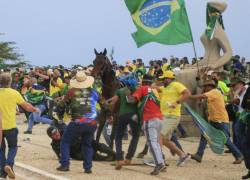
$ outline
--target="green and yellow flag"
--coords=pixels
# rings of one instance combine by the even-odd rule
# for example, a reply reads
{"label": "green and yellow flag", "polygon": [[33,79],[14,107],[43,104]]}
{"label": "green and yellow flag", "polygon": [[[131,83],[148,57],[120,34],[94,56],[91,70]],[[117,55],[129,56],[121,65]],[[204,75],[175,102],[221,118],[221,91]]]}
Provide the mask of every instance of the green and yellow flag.
{"label": "green and yellow flag", "polygon": [[137,32],[132,35],[138,47],[140,47],[147,43],[152,42],[157,42],[162,44],[173,45],[184,43],[192,42],[192,35],[188,18],[185,6],[184,0],[125,0],[126,5],[130,11],[133,21],[137,28]]}

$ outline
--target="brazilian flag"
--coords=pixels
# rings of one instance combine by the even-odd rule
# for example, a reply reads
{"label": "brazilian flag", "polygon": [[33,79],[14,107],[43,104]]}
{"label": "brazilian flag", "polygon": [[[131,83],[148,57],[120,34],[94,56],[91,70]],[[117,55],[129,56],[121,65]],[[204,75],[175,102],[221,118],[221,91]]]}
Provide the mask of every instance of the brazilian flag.
{"label": "brazilian flag", "polygon": [[205,139],[206,139],[212,151],[217,154],[223,154],[224,152],[224,145],[226,144],[227,138],[225,134],[220,130],[217,129],[212,126],[205,120],[196,112],[188,105],[185,102],[184,104],[185,110],[192,116],[195,123],[197,125]]}
{"label": "brazilian flag", "polygon": [[162,44],[173,45],[185,43],[192,42],[192,35],[190,26],[185,6],[184,0],[125,0],[126,5],[130,11],[133,21],[137,28],[137,32],[133,33],[132,35],[138,47],[140,47],[147,43],[152,42],[157,42]]}

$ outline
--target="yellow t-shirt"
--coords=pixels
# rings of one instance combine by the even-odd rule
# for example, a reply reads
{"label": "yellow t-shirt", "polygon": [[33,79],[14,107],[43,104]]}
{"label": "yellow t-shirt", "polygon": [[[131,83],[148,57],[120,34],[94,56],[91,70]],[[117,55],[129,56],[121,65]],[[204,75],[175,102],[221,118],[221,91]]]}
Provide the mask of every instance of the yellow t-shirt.
{"label": "yellow t-shirt", "polygon": [[160,95],[160,101],[161,111],[163,114],[164,115],[179,116],[177,117],[181,116],[181,104],[179,104],[175,107],[177,108],[170,108],[169,106],[179,100],[180,97],[182,92],[187,89],[184,85],[178,82],[175,81],[171,83],[166,87],[161,87],[160,90],[161,90]]}
{"label": "yellow t-shirt", "polygon": [[0,111],[2,115],[2,126],[3,130],[7,130],[12,129],[17,127],[16,124],[16,106],[21,104],[25,102],[23,98],[19,92],[13,89],[9,88],[0,88]]}
{"label": "yellow t-shirt", "polygon": [[[52,96],[56,93],[59,93],[61,91],[64,86],[63,82],[61,78],[57,78],[57,82],[55,83],[57,83],[59,87],[53,86],[50,82],[50,96]],[[62,88],[58,88],[61,87],[62,87]]]}
{"label": "yellow t-shirt", "polygon": [[137,68],[136,65],[133,64],[131,67],[132,67],[132,72],[135,72]]}
{"label": "yellow t-shirt", "polygon": [[162,66],[162,71],[164,72],[168,70],[169,64],[168,65],[167,63]]}
{"label": "yellow t-shirt", "polygon": [[205,94],[205,95],[208,99],[208,119],[209,121],[218,122],[222,122],[229,123],[229,119],[225,106],[224,98],[220,91],[216,89],[214,89],[206,93]]}

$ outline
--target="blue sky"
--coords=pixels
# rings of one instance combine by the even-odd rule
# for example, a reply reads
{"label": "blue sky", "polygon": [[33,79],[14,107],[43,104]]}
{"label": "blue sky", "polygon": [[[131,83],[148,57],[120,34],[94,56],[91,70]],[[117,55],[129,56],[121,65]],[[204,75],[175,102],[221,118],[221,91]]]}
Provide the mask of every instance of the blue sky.
{"label": "blue sky", "polygon": [[[62,64],[68,66],[72,64],[82,64],[86,65],[91,63],[95,56],[93,50],[95,48],[102,51],[106,46],[110,51],[113,46],[115,50],[114,58],[120,63],[122,63],[129,59],[134,59],[139,57],[143,58],[146,62],[151,59],[155,59],[174,55],[180,57],[186,56],[193,57],[192,43],[182,45],[172,46],[168,46],[152,43],[146,45],[138,49],[131,36],[136,30],[123,0],[91,0],[89,1],[83,0],[0,0],[0,33],[5,33],[5,35],[0,37],[0,41],[15,41],[19,50],[32,65],[53,65]],[[223,16],[226,29],[235,54],[239,54],[250,59],[250,52],[249,45],[250,39],[249,35],[250,29],[250,13],[249,9],[250,5],[250,0],[228,0],[228,9]],[[186,4],[197,50],[198,56],[202,56],[204,51],[199,39],[200,35],[205,31],[205,18],[206,0],[186,0]]]}

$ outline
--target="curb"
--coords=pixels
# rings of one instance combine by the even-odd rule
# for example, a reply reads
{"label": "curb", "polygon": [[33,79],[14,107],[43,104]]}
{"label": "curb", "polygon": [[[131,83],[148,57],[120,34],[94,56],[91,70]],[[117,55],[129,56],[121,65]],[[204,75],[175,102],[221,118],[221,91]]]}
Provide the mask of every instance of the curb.
{"label": "curb", "polygon": [[15,162],[15,166],[17,167],[33,173],[37,174],[41,176],[55,180],[70,180],[70,179],[60,176],[52,174],[37,168],[33,167],[29,165],[24,164],[19,162]]}

